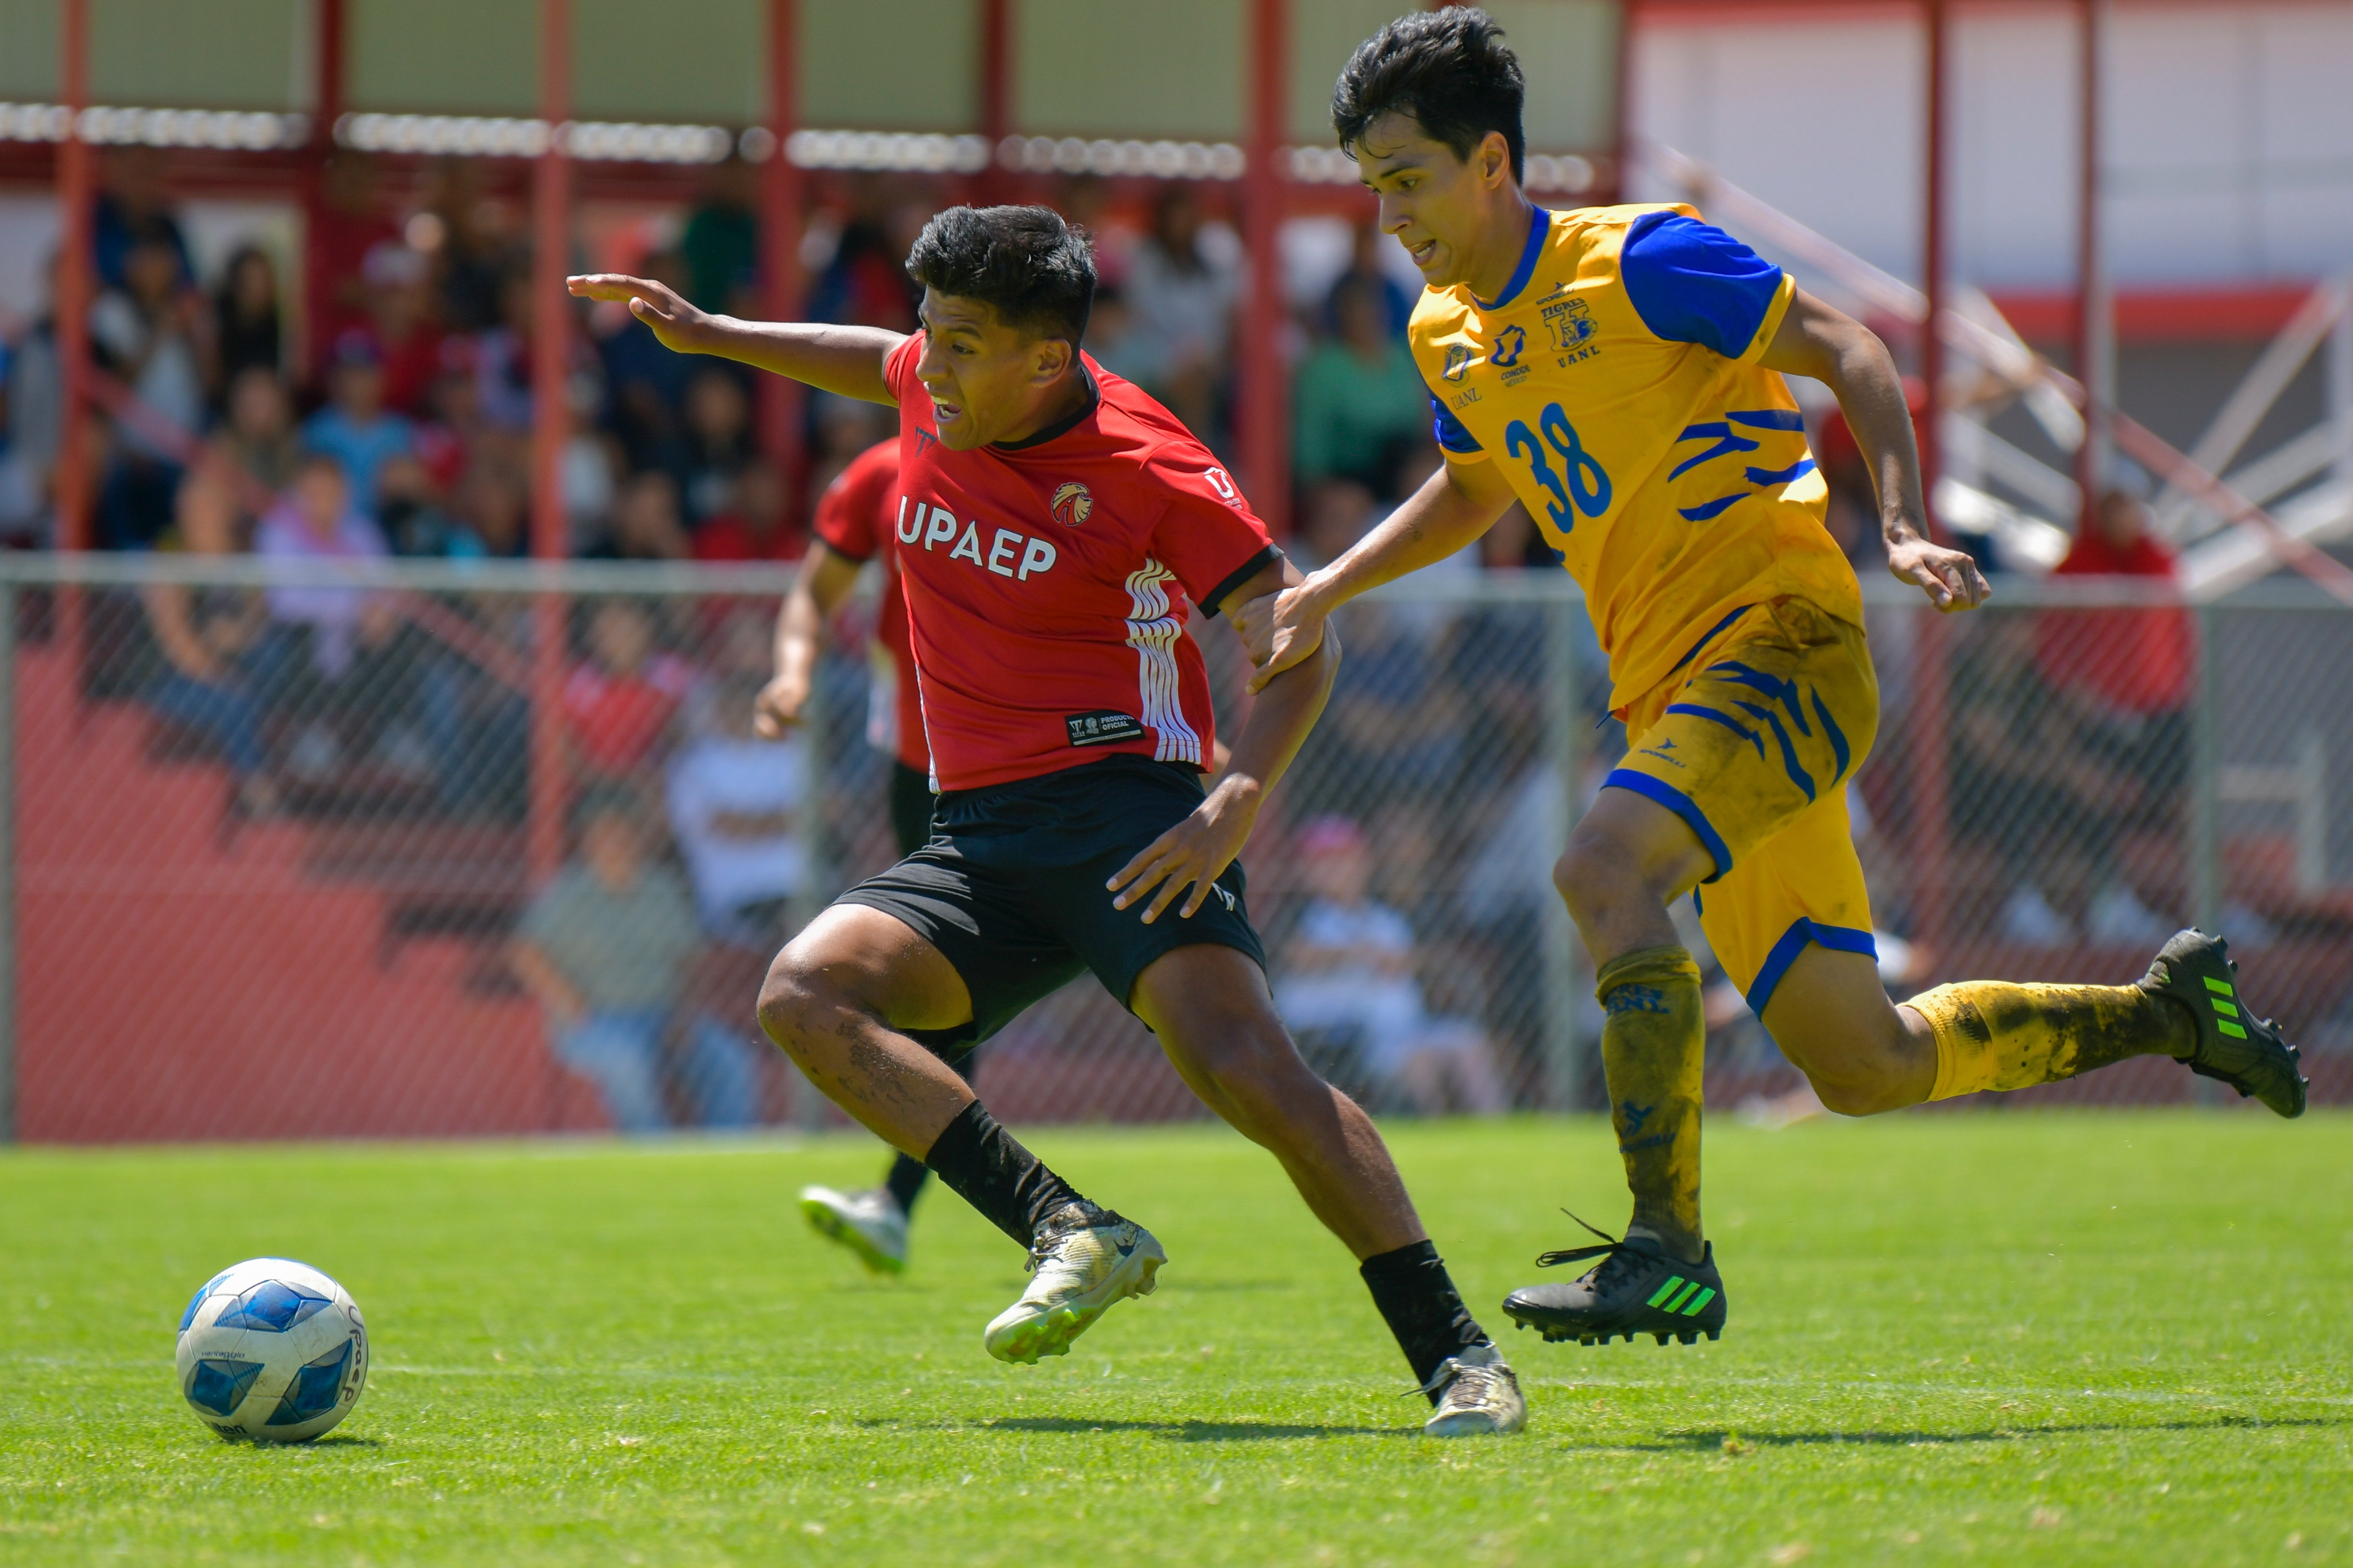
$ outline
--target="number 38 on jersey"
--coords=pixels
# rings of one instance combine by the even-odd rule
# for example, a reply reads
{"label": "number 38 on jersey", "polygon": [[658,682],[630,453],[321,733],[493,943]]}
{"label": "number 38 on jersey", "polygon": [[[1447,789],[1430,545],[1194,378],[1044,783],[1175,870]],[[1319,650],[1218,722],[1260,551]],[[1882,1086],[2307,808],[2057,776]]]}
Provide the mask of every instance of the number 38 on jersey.
{"label": "number 38 on jersey", "polygon": [[1610,478],[1599,460],[1588,452],[1558,403],[1546,405],[1537,421],[1542,438],[1523,420],[1514,419],[1505,429],[1505,447],[1511,457],[1525,461],[1535,482],[1547,493],[1546,509],[1551,523],[1563,533],[1572,531],[1577,514],[1591,520],[1608,510],[1612,496]]}

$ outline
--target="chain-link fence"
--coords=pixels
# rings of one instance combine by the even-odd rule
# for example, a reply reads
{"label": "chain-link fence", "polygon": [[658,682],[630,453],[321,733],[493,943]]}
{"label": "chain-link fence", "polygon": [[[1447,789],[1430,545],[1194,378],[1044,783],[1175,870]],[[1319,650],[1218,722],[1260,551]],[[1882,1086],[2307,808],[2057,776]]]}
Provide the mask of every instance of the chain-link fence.
{"label": "chain-link fence", "polygon": [[[14,1136],[40,1141],[423,1135],[839,1121],[758,1034],[751,1005],[774,947],[836,892],[892,860],[887,758],[868,745],[870,605],[857,600],[832,626],[811,723],[782,745],[749,733],[786,571],[514,564],[291,568],[238,558],[0,559],[0,802],[14,828],[0,838],[0,1086]],[[2221,924],[2244,961],[2248,994],[2305,1044],[2316,1100],[2353,1100],[2353,801],[2337,760],[2353,757],[2353,614],[2292,582],[2197,608],[2122,584],[2002,583],[1995,607],[1949,619],[1874,583],[1870,617],[1885,710],[1878,750],[1850,792],[1893,991],[1965,975],[2127,980],[2178,923]],[[1564,575],[1426,574],[1346,612],[1339,689],[1245,857],[1279,1006],[1320,1068],[1388,1112],[1599,1104],[1598,1012],[1549,871],[1573,818],[1624,744],[1582,606]],[[1203,1115],[1138,1024],[1084,980],[1020,1018],[981,1052],[978,1087],[1007,1120],[1149,1120]],[[1777,1108],[1802,1086],[1727,984],[1711,989],[1710,1100]],[[2191,1100],[2203,1080],[2148,1060],[2021,1099]],[[1240,710],[1240,651],[1221,622],[1199,626],[1229,735]]]}

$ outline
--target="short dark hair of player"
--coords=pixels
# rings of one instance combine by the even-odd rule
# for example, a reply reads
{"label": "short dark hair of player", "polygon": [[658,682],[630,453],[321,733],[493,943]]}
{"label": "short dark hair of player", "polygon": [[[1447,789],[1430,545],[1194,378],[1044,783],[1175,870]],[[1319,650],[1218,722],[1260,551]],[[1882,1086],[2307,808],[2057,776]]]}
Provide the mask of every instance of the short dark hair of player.
{"label": "short dark hair of player", "polygon": [[1005,205],[978,208],[959,205],[932,216],[913,246],[905,266],[911,279],[939,294],[980,300],[990,306],[1003,323],[1042,338],[1063,338],[1077,351],[1089,319],[1097,281],[1089,237],[1049,206]]}
{"label": "short dark hair of player", "polygon": [[1352,155],[1371,122],[1388,112],[1406,115],[1466,163],[1488,132],[1501,132],[1507,145],[1514,181],[1523,180],[1525,147],[1522,119],[1525,86],[1517,57],[1503,42],[1503,29],[1483,10],[1453,5],[1436,11],[1412,13],[1391,22],[1356,48],[1335,86],[1331,113],[1341,148]]}

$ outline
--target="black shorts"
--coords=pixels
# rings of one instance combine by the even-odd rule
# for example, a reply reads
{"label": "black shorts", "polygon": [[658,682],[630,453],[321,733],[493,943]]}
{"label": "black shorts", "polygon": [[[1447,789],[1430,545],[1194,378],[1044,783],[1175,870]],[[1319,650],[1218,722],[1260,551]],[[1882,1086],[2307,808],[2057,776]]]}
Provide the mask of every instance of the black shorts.
{"label": "black shorts", "polygon": [[877,908],[902,921],[945,955],[967,985],[976,1016],[961,1028],[917,1036],[937,1051],[987,1039],[1029,1005],[1089,970],[1124,1006],[1142,972],[1168,951],[1202,942],[1234,947],[1264,969],[1264,949],[1248,917],[1241,865],[1229,866],[1196,915],[1185,920],[1175,904],[1149,926],[1141,918],[1149,900],[1115,910],[1106,882],[1138,852],[1197,808],[1205,795],[1198,773],[1187,766],[1117,754],[1041,777],[935,796],[930,841],[898,865],[842,894],[838,902]]}
{"label": "black shorts", "polygon": [[894,758],[892,763],[889,805],[895,840],[902,857],[913,853],[929,840],[934,797],[926,771],[912,767]]}

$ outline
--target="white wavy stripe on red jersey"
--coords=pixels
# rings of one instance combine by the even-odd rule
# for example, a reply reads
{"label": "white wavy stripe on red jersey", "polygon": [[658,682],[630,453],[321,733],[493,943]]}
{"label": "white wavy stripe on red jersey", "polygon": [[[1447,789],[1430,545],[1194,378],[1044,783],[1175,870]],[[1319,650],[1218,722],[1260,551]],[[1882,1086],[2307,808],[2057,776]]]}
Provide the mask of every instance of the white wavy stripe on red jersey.
{"label": "white wavy stripe on red jersey", "polygon": [[1172,613],[1165,585],[1176,580],[1176,574],[1159,561],[1147,557],[1142,566],[1125,579],[1132,604],[1127,641],[1138,655],[1142,721],[1155,732],[1155,761],[1180,761],[1200,766],[1203,761],[1199,737],[1185,721],[1180,700],[1180,671],[1174,649],[1177,638],[1183,635],[1183,618]]}

